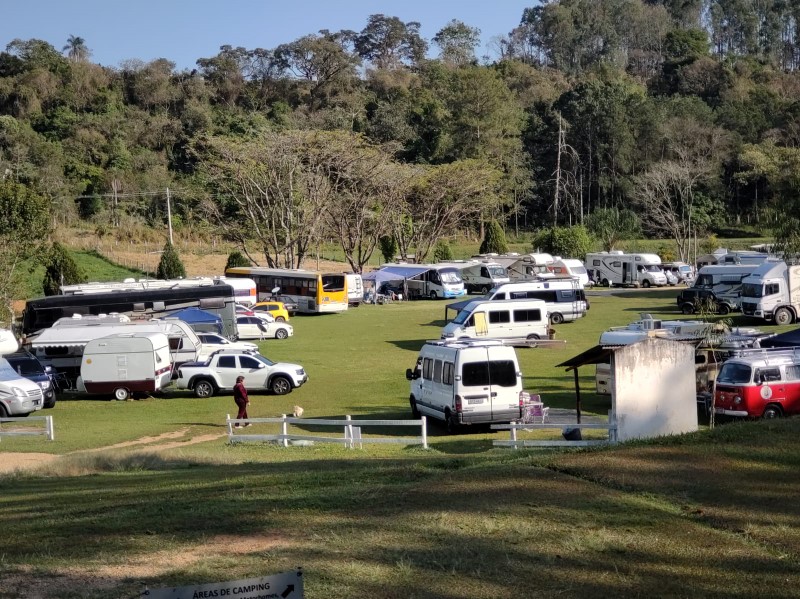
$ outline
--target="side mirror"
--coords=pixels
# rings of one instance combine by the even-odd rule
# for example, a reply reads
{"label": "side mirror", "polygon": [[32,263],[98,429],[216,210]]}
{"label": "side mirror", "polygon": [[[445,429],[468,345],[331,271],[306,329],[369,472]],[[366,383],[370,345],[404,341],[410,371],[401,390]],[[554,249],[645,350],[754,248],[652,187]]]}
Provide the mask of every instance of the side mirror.
{"label": "side mirror", "polygon": [[258,368],[258,369],[262,369],[266,368],[266,365],[263,363],[259,363]]}
{"label": "side mirror", "polygon": [[764,384],[764,374],[759,372],[756,376],[756,384],[760,386]]}
{"label": "side mirror", "polygon": [[412,370],[410,368],[406,370],[406,379],[409,380],[414,380],[414,374]]}

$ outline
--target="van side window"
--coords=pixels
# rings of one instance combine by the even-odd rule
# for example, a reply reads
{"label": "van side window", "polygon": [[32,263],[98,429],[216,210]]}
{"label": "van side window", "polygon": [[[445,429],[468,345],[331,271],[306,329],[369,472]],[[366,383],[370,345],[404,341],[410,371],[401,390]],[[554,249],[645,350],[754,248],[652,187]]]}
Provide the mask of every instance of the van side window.
{"label": "van side window", "polygon": [[601,265],[601,261],[598,259],[594,259],[592,263],[594,267],[595,266],[599,266]]}
{"label": "van side window", "polygon": [[438,383],[442,383],[442,361],[438,359],[434,361],[433,374],[433,381]]}
{"label": "van side window", "polygon": [[510,322],[510,315],[508,311],[489,311],[489,323],[506,323]]}
{"label": "van side window", "polygon": [[793,380],[795,381],[800,380],[800,365],[786,365],[786,380]]}
{"label": "van side window", "polygon": [[495,300],[505,300],[506,298],[506,293],[504,292],[500,292],[502,293],[497,293],[490,299]]}
{"label": "van side window", "polygon": [[489,368],[487,362],[474,362],[472,363],[466,363],[462,365],[462,381],[464,386],[476,386],[489,385]]}
{"label": "van side window", "polygon": [[443,366],[442,381],[443,384],[451,386],[453,385],[454,377],[454,364],[449,362],[445,362]]}
{"label": "van side window", "polygon": [[621,267],[621,261],[615,261],[613,262],[612,262],[611,266],[614,267],[618,268]]}
{"label": "van side window", "polygon": [[491,384],[506,387],[513,387],[516,385],[517,377],[514,361],[506,360],[504,361],[491,361],[489,364],[489,376]]}
{"label": "van side window", "polygon": [[541,311],[537,309],[533,310],[514,310],[514,322],[537,322],[542,320],[541,315]]}
{"label": "van side window", "polygon": [[433,360],[430,358],[425,358],[423,362],[423,379],[428,380],[432,380],[432,370]]}
{"label": "van side window", "polygon": [[760,377],[765,382],[781,381],[780,368],[763,368],[757,370],[755,376],[757,381]]}

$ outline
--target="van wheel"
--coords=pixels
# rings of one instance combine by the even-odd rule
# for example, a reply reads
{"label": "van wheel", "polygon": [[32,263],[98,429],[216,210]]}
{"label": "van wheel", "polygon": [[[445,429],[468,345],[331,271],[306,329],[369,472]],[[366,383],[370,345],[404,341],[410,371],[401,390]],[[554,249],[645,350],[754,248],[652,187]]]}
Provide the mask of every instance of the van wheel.
{"label": "van wheel", "polygon": [[641,284],[642,288],[649,288],[651,285],[649,281],[648,280],[644,280]]}
{"label": "van wheel", "polygon": [[560,324],[564,322],[564,318],[562,314],[560,313],[554,313],[550,315],[550,320],[552,324]]}
{"label": "van wheel", "polygon": [[694,312],[694,308],[692,304],[687,303],[682,306],[681,310],[683,314],[688,315],[693,314]]}
{"label": "van wheel", "polygon": [[412,395],[410,398],[410,403],[411,411],[413,419],[419,419],[421,415],[417,407],[417,405],[414,397]]}
{"label": "van wheel", "polygon": [[206,380],[200,380],[195,383],[194,388],[194,393],[196,397],[201,398],[206,398],[211,397],[215,394],[215,389],[213,385],[210,381]]}
{"label": "van wheel", "polygon": [[786,308],[778,308],[775,313],[775,321],[776,325],[784,325],[791,324],[793,318],[792,314],[790,310]]}
{"label": "van wheel", "polygon": [[446,430],[448,434],[457,434],[460,430],[460,426],[457,421],[455,417],[451,414],[450,410],[445,410],[445,424]]}
{"label": "van wheel", "polygon": [[437,299],[437,295],[436,291],[430,291],[429,296],[429,297],[431,300],[435,300]]}
{"label": "van wheel", "polygon": [[291,382],[287,378],[282,376],[279,376],[274,378],[270,385],[271,391],[276,395],[284,395],[289,393],[292,389]]}
{"label": "van wheel", "polygon": [[783,412],[780,406],[773,404],[769,404],[765,409],[762,415],[762,419],[778,419],[783,417]]}
{"label": "van wheel", "polygon": [[607,279],[603,279],[601,284],[605,287],[611,288],[611,284],[609,280]]}
{"label": "van wheel", "polygon": [[488,293],[489,289],[488,287],[484,285],[480,289],[480,293],[485,295],[486,294]]}
{"label": "van wheel", "polygon": [[119,387],[114,390],[115,399],[120,401],[124,401],[128,399],[130,395],[129,389],[123,387]]}
{"label": "van wheel", "polygon": [[[531,334],[526,337],[526,340],[531,341],[535,341],[540,339],[540,336],[536,334]],[[539,345],[535,343],[531,343],[527,346],[534,348],[538,346]]]}

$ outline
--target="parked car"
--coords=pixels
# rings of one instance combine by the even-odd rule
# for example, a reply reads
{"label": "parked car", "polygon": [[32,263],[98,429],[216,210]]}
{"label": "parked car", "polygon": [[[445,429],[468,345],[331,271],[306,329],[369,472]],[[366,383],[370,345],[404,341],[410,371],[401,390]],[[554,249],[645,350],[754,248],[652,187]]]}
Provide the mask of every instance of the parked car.
{"label": "parked car", "polygon": [[41,387],[36,383],[19,375],[15,369],[4,358],[0,358],[0,417],[24,417],[37,410],[42,410],[44,400]]}
{"label": "parked car", "polygon": [[236,303],[235,306],[235,310],[237,315],[246,315],[250,316],[254,314],[253,309],[250,307],[242,304]]}
{"label": "parked car", "polygon": [[737,306],[729,300],[720,298],[711,290],[691,287],[683,290],[677,297],[677,303],[683,314],[692,314],[703,310],[725,315],[737,309]]}
{"label": "parked car", "polygon": [[215,333],[198,333],[197,335],[203,347],[202,355],[207,356],[220,349],[230,349],[246,351],[257,351],[258,347],[256,344],[244,341],[231,341],[223,336]]}
{"label": "parked car", "polygon": [[664,273],[667,279],[667,284],[670,286],[676,286],[679,282],[678,278],[676,276],[672,271],[665,269],[664,268]]}
{"label": "parked car", "polygon": [[288,321],[290,316],[288,311],[285,307],[284,304],[278,301],[265,301],[256,303],[253,309],[257,313],[263,312],[272,315],[275,320],[279,322],[283,322]]}
{"label": "parked car", "polygon": [[19,375],[39,385],[44,396],[43,407],[48,409],[54,407],[56,403],[56,394],[57,390],[56,379],[56,374],[51,366],[43,366],[36,357],[26,350],[21,350],[14,353],[2,356]]}
{"label": "parked car", "polygon": [[276,363],[256,352],[245,352],[225,349],[214,352],[206,362],[185,363],[178,368],[177,389],[191,389],[198,398],[210,397],[219,392],[232,390],[238,376],[245,376],[245,386],[251,391],[265,389],[277,395],[284,395],[308,382],[308,375],[301,365],[290,363]]}
{"label": "parked car", "polygon": [[273,301],[282,303],[290,316],[294,316],[298,308],[298,304],[294,299],[287,295],[275,294],[270,297],[267,301]]}
{"label": "parked car", "polygon": [[271,322],[265,319],[268,314],[263,315],[243,316],[237,316],[237,321],[238,339],[264,339],[268,338],[283,339],[293,335],[293,326],[282,322]]}

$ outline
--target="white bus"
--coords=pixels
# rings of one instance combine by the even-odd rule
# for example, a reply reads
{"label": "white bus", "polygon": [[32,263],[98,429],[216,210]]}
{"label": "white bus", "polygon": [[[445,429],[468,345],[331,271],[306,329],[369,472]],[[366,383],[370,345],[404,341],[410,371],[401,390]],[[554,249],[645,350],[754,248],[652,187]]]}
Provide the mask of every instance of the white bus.
{"label": "white bus", "polygon": [[297,302],[297,311],[301,313],[333,313],[348,310],[348,298],[345,273],[334,273],[328,274],[298,269],[278,269],[263,267],[234,267],[226,270],[226,276],[230,278],[248,278],[256,282],[257,301],[268,301],[275,292],[290,297]]}

